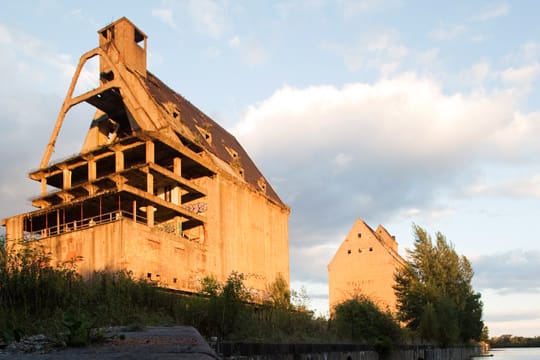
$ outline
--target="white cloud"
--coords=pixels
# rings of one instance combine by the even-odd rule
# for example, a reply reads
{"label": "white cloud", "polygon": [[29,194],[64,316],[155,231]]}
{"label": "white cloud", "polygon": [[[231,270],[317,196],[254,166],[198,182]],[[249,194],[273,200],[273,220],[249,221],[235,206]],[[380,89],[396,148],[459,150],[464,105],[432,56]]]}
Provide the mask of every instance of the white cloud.
{"label": "white cloud", "polygon": [[486,61],[480,61],[472,66],[461,74],[460,77],[462,82],[467,84],[476,85],[482,85],[487,78],[490,74],[490,64]]}
{"label": "white cloud", "polygon": [[253,66],[257,66],[265,63],[267,57],[267,53],[265,49],[262,44],[258,41],[252,41],[247,44],[246,50],[246,58],[248,65]]}
{"label": "white cloud", "polygon": [[241,42],[240,38],[237,34],[236,36],[231,37],[228,41],[229,46],[233,48],[238,48],[240,46]]}
{"label": "white cloud", "polygon": [[498,4],[493,4],[486,8],[478,15],[472,18],[473,21],[485,21],[500,17],[508,14],[510,9],[509,5],[505,3],[502,3]]}
{"label": "white cloud", "polygon": [[[2,53],[0,60],[0,65],[5,67],[3,84],[10,87],[16,84],[22,87],[26,84],[34,89],[41,89],[46,92],[52,91],[64,94],[74,73],[76,67],[71,56],[53,51],[43,42],[22,32],[12,29],[0,24],[0,53]],[[89,68],[84,68],[79,80],[84,87],[89,88],[95,86],[95,80],[90,80],[93,76],[87,72]],[[8,79],[13,76],[13,80]]]}
{"label": "white cloud", "polygon": [[537,42],[530,41],[524,43],[520,45],[517,51],[509,53],[503,58],[507,63],[514,64],[529,64],[536,63],[540,55],[540,44]]}
{"label": "white cloud", "polygon": [[537,61],[536,63],[518,68],[511,68],[504,70],[501,74],[502,80],[506,82],[524,85],[529,84],[535,81],[538,76],[540,72],[540,65]]}
{"label": "white cloud", "polygon": [[361,70],[377,70],[382,76],[388,76],[396,72],[400,67],[401,61],[410,55],[410,49],[404,45],[400,44],[398,34],[392,31],[387,31],[371,36],[366,36],[358,40],[354,45],[331,43],[323,43],[321,47],[342,57],[345,65],[350,70],[355,72]]}
{"label": "white cloud", "polygon": [[347,167],[351,162],[353,159],[353,158],[350,154],[340,153],[334,158],[335,165],[336,164],[339,170]]}
{"label": "white cloud", "polygon": [[338,3],[344,18],[350,18],[355,16],[361,14],[371,11],[389,6],[397,2],[392,0],[339,0]]}
{"label": "white cloud", "polygon": [[245,40],[241,40],[239,36],[238,35],[231,37],[228,41],[228,45],[232,48],[238,50],[242,55],[246,64],[252,67],[261,65],[265,63],[267,59],[267,52],[265,48],[259,40],[253,38]]}
{"label": "white cloud", "polygon": [[[0,196],[3,206],[0,210],[0,219],[16,212],[30,209],[29,200],[24,201],[30,193],[39,193],[39,184],[27,179],[26,172],[37,167],[57,116],[59,108],[75,69],[72,58],[64,54],[54,52],[48,44],[25,33],[0,24],[0,71],[3,75],[3,80],[0,84],[0,132],[3,140],[0,144],[0,151],[6,159],[17,159],[9,167],[9,171],[0,173]],[[82,142],[80,135],[86,133],[86,126],[80,126],[82,119],[90,119],[91,115],[85,118],[76,112],[70,113],[62,128],[53,157],[57,158],[68,154],[79,148]],[[78,89],[84,91],[95,85],[91,72],[98,73],[98,66],[90,64],[82,72]]]}
{"label": "white cloud", "polygon": [[290,1],[281,1],[275,4],[276,11],[279,15],[283,19],[300,12],[307,12],[315,10],[320,10],[325,4],[327,0],[302,0]]}
{"label": "white cloud", "polygon": [[540,198],[540,174],[534,176],[525,178],[518,178],[507,180],[503,182],[478,182],[470,185],[466,191],[467,194],[477,196],[506,197],[535,198]]}
{"label": "white cloud", "polygon": [[451,25],[453,26],[437,28],[429,33],[430,38],[440,41],[452,40],[458,37],[464,33],[468,29],[462,25]]}
{"label": "white cloud", "polygon": [[188,10],[199,31],[215,38],[221,37],[225,31],[227,27],[223,5],[222,3],[212,0],[190,0],[188,6]]}
{"label": "white cloud", "polygon": [[528,62],[535,61],[538,57],[540,54],[540,45],[536,42],[527,42],[521,46],[521,53],[524,60],[524,61]]}
{"label": "white cloud", "polygon": [[540,294],[540,279],[537,274],[540,273],[540,251],[536,250],[527,250],[517,249],[501,253],[481,256],[471,260],[475,273],[474,284],[480,289],[491,289],[497,293],[506,294],[529,293]]}
{"label": "white cloud", "polygon": [[[504,93],[463,95],[459,93],[449,96],[443,94],[438,84],[430,79],[417,77],[413,74],[402,74],[390,79],[384,79],[372,85],[359,83],[349,84],[340,89],[332,86],[320,86],[303,89],[284,87],[273,94],[270,98],[256,106],[250,107],[243,120],[236,129],[242,137],[248,128],[253,130],[244,140],[256,153],[262,144],[257,137],[273,138],[280,143],[306,145],[295,154],[311,153],[312,147],[317,146],[327,149],[348,147],[352,150],[370,150],[371,156],[378,154],[384,157],[429,157],[463,152],[479,143],[478,140],[493,132],[497,128],[512,121],[512,99]],[[288,132],[284,134],[278,130],[286,128]],[[423,141],[417,141],[419,132]]]}
{"label": "white cloud", "polygon": [[159,19],[159,20],[173,28],[176,28],[176,25],[173,19],[173,13],[172,9],[162,8],[155,8],[151,10],[152,17],[153,16]]}
{"label": "white cloud", "polygon": [[345,229],[360,215],[367,221],[380,222],[409,209],[418,209],[424,218],[450,217],[455,210],[450,206],[440,203],[441,194],[462,193],[474,179],[474,174],[487,164],[512,166],[517,162],[534,162],[540,152],[540,124],[539,115],[534,113],[524,114],[515,111],[518,96],[515,92],[502,90],[446,94],[434,79],[407,73],[380,80],[374,83],[352,83],[339,88],[334,86],[314,86],[301,89],[284,86],[267,99],[250,107],[233,131],[265,173],[286,180],[273,185],[294,210],[291,216],[291,243],[297,244],[325,242],[314,234],[322,228]]}

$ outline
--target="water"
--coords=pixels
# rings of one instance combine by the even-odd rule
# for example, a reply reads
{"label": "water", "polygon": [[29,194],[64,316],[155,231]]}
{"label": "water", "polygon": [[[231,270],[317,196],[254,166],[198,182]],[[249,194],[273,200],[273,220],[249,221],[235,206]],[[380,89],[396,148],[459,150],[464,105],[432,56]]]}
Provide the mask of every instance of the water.
{"label": "water", "polygon": [[540,347],[535,347],[533,348],[502,348],[492,349],[489,353],[493,355],[493,357],[487,358],[475,358],[478,359],[482,359],[505,360],[536,360],[540,359]]}

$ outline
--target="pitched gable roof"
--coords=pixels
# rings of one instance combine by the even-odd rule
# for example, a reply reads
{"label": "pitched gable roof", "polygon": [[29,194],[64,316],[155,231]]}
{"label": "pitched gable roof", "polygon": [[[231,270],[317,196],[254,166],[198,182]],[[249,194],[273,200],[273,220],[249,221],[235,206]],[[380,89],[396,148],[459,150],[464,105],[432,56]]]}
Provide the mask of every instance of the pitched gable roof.
{"label": "pitched gable roof", "polygon": [[195,139],[189,139],[201,147],[232,167],[237,168],[244,180],[254,189],[265,194],[271,200],[281,206],[288,209],[251,159],[247,153],[234,136],[227,131],[185,98],[170,88],[154,75],[148,71],[145,77],[141,77],[142,82],[155,101],[165,109],[172,104],[178,109],[179,115],[171,121],[177,121],[176,128],[186,127]]}
{"label": "pitched gable roof", "polygon": [[[367,223],[360,218],[358,218],[353,225],[347,236],[340,245],[338,249],[329,263],[328,268],[333,262],[337,255],[342,249],[345,245],[345,244],[349,239],[354,229],[360,226],[361,227],[368,231],[370,235],[380,243],[383,248],[387,251],[389,255],[402,265],[405,263],[405,260],[401,257],[397,251],[397,244],[394,239],[382,225],[378,226],[376,231],[371,228]],[[390,244],[390,239],[396,245]],[[352,239],[356,239],[353,236]]]}

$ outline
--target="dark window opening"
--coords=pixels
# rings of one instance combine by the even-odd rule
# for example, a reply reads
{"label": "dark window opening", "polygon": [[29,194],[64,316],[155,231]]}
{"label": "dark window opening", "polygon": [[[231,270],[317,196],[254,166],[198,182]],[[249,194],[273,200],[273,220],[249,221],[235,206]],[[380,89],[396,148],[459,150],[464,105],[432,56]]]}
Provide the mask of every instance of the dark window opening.
{"label": "dark window opening", "polygon": [[112,71],[108,71],[110,72],[104,72],[100,73],[100,79],[103,81],[107,81],[105,82],[112,81],[114,79],[114,75]]}
{"label": "dark window opening", "polygon": [[147,273],[147,278],[151,279],[152,275],[151,273]]}
{"label": "dark window opening", "polygon": [[371,246],[369,249],[370,252],[374,250],[373,249]]}
{"label": "dark window opening", "polygon": [[353,253],[352,252],[350,249],[346,252],[349,254]]}
{"label": "dark window opening", "polygon": [[358,233],[358,238],[361,238],[361,233]]}
{"label": "dark window opening", "polygon": [[114,27],[110,27],[102,31],[101,34],[106,40],[112,40],[114,37]]}
{"label": "dark window opening", "polygon": [[173,283],[177,283],[177,278],[173,278]]}
{"label": "dark window opening", "polygon": [[141,32],[136,29],[134,29],[134,39],[137,44],[141,45],[140,43],[144,41],[144,36]]}

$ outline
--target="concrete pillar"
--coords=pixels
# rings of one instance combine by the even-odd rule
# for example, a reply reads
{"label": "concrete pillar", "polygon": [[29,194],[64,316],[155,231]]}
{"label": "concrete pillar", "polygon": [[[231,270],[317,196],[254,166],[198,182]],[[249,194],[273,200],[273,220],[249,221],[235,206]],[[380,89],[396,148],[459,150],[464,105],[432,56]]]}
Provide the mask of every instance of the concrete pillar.
{"label": "concrete pillar", "polygon": [[147,192],[150,194],[154,194],[154,190],[153,192],[154,186],[153,176],[149,171],[147,174]]}
{"label": "concrete pillar", "polygon": [[56,234],[59,234],[61,225],[60,220],[60,213],[58,208],[56,211]]}
{"label": "concrete pillar", "polygon": [[151,141],[146,141],[146,162],[149,163],[154,163],[155,161],[155,147],[153,142]]}
{"label": "concrete pillar", "polygon": [[21,217],[17,216],[13,217],[6,220],[6,232],[5,236],[6,242],[14,241],[17,240],[21,239],[23,234],[23,230],[19,218]]}
{"label": "concrete pillar", "polygon": [[123,151],[115,151],[115,171],[118,172],[124,170],[124,155]]}
{"label": "concrete pillar", "polygon": [[181,205],[181,188],[177,186],[176,186],[172,188],[171,193],[171,201],[172,203],[177,205]]}
{"label": "concrete pillar", "polygon": [[154,208],[152,205],[148,205],[149,206],[146,206],[147,221],[147,225],[150,227],[153,227],[154,225]]}
{"label": "concrete pillar", "polygon": [[[181,205],[181,199],[182,191],[180,187],[176,186],[172,189],[171,193],[171,197],[172,201],[171,202],[178,205]],[[182,176],[181,163],[181,158],[177,157],[176,156],[173,160],[173,170],[174,174],[181,176]]]}
{"label": "concrete pillar", "polygon": [[181,218],[179,216],[175,216],[174,218],[175,230],[175,234],[177,235],[181,235],[182,230],[181,227]]}
{"label": "concrete pillar", "polygon": [[41,180],[41,196],[45,196],[47,193],[47,180],[44,176]]}
{"label": "concrete pillar", "polygon": [[93,160],[89,160],[88,163],[88,181],[91,182],[95,180],[96,180],[97,172],[96,162]]}
{"label": "concrete pillar", "polygon": [[133,221],[136,222],[137,220],[137,204],[136,200],[133,200],[132,207],[132,211]]}
{"label": "concrete pillar", "polygon": [[177,157],[176,156],[173,160],[173,172],[177,175],[182,176],[181,165],[181,158]]}
{"label": "concrete pillar", "polygon": [[61,188],[65,189],[63,190],[71,188],[71,172],[69,169],[65,168],[64,170],[63,168],[63,187]]}

